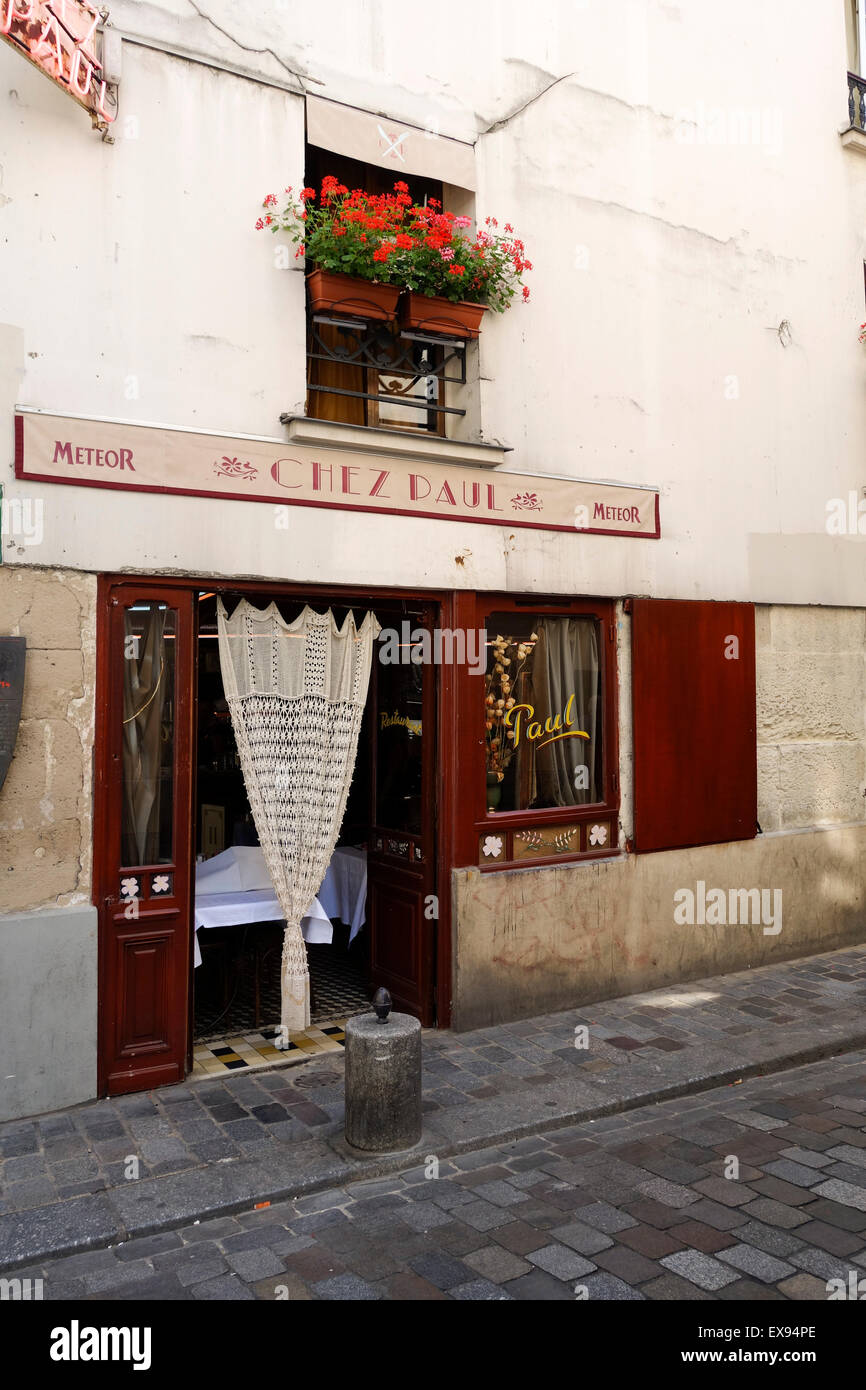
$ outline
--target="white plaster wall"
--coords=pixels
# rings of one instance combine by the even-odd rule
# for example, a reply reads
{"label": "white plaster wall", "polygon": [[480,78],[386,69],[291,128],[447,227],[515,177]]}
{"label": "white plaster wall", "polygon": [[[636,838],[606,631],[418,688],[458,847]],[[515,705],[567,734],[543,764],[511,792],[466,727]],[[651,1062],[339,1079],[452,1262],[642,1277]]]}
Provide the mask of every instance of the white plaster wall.
{"label": "white plaster wall", "polygon": [[[4,46],[0,61],[0,318],[22,334],[16,401],[45,409],[282,437],[279,413],[301,406],[304,376],[302,275],[273,268],[273,241],[252,230],[262,194],[301,178],[305,89],[477,142],[478,210],[514,221],[534,260],[533,301],[487,323],[480,343],[484,432],[514,444],[508,467],[658,484],[662,491],[662,542],[560,535],[399,518],[342,517],[305,509],[289,532],[275,530],[270,506],[44,487],[45,541],[7,557],[21,564],[398,584],[858,605],[866,594],[865,540],[825,534],[826,503],[865,483],[861,441],[866,433],[866,357],[855,340],[864,309],[862,263],[866,254],[866,160],[839,145],[846,112],[844,6],[793,0],[782,23],[770,0],[733,0],[720,15],[698,0],[543,0],[529,14],[510,0],[445,1],[432,21],[396,0],[326,0],[313,8],[288,0],[112,4],[113,23],[126,35],[117,143],[103,145],[74,104]],[[0,419],[0,477],[9,495],[33,494],[33,485],[11,483],[11,421]]]}

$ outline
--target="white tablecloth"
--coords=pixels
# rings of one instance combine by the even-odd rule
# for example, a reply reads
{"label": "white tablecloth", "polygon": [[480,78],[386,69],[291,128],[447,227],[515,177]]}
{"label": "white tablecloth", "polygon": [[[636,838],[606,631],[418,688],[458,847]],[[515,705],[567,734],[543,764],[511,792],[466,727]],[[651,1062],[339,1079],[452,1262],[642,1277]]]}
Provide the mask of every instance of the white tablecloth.
{"label": "white tablecloth", "polygon": [[[195,904],[195,925],[194,966],[198,967],[202,962],[198,933],[200,929],[239,926],[255,922],[283,920],[283,912],[272,888],[263,889],[227,891],[200,895],[197,888]],[[305,941],[312,943],[332,944],[333,926],[317,897],[300,924]]]}
{"label": "white tablecloth", "polygon": [[350,926],[350,943],[365,923],[367,887],[367,856],[366,851],[348,847],[340,847],[335,850],[319,892],[318,897],[330,919],[336,918]]}
{"label": "white tablecloth", "polygon": [[[194,966],[201,965],[198,931],[212,927],[238,926],[253,922],[283,920],[283,914],[275,894],[260,847],[236,846],[196,866]],[[350,942],[365,922],[367,878],[366,852],[351,848],[340,848],[335,851],[319,892],[300,924],[306,942],[330,944],[333,937],[331,918],[338,918],[350,925]]]}

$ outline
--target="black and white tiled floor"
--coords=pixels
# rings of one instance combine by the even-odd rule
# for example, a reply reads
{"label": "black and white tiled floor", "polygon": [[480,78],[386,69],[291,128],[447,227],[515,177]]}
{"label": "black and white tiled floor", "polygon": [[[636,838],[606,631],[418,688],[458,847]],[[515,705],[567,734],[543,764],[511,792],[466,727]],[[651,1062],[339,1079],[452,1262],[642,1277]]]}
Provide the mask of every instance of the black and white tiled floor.
{"label": "black and white tiled floor", "polygon": [[327,945],[307,946],[311,985],[311,1026],[303,1032],[291,1035],[289,1050],[279,1050],[272,1044],[280,1014],[280,951],[281,927],[267,933],[268,954],[262,967],[260,1009],[267,1023],[256,1026],[253,968],[238,970],[229,1007],[224,1006],[216,977],[202,974],[196,1005],[196,1044],[194,1048],[193,1077],[212,1076],[227,1072],[302,1061],[343,1047],[345,1018],[369,1008],[370,992],[361,955]]}
{"label": "black and white tiled floor", "polygon": [[285,1050],[276,1049],[273,1040],[277,1030],[272,1026],[260,1030],[223,1037],[195,1046],[193,1057],[193,1078],[213,1077],[230,1072],[256,1069],[277,1064],[300,1063],[329,1052],[342,1052],[345,1044],[344,1020],[336,1020],[322,1027],[311,1025],[306,1031],[290,1034],[289,1048]]}

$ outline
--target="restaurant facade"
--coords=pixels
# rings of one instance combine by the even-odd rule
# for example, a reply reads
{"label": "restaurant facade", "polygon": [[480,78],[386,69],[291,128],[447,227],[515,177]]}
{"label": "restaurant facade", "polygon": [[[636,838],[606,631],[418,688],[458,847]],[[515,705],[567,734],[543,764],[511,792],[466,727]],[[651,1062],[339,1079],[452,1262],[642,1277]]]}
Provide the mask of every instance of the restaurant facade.
{"label": "restaurant facade", "polygon": [[[3,4],[0,263],[0,898],[0,1118],[38,1113],[99,1096],[178,1082],[240,1054],[216,1043],[269,1028],[271,1063],[312,1023],[332,1039],[347,1008],[379,985],[426,1026],[464,1030],[838,947],[863,938],[866,762],[866,485],[862,475],[866,173],[845,75],[857,67],[857,16],[804,13],[789,33],[761,32],[745,4],[724,35],[651,6],[624,39],[611,15],[561,0],[538,35],[515,36],[503,5],[478,6],[458,51],[385,3],[307,15],[297,33],[280,5],[259,7],[253,33],[225,4],[183,21],[160,5],[113,4],[107,25],[85,4],[49,64],[41,5]],[[447,208],[474,228],[512,221],[527,247],[529,297],[471,329],[437,314],[382,317],[363,293],[317,300],[293,246],[256,228],[267,196],[334,177],[377,198],[401,183],[420,205]],[[257,926],[292,920],[310,966],[293,1014],[285,1003],[307,966]],[[821,194],[791,219],[785,201],[806,168]],[[826,83],[789,84],[818,51]],[[252,989],[249,1018],[236,1012],[240,976]],[[767,83],[782,43],[786,81]]]}

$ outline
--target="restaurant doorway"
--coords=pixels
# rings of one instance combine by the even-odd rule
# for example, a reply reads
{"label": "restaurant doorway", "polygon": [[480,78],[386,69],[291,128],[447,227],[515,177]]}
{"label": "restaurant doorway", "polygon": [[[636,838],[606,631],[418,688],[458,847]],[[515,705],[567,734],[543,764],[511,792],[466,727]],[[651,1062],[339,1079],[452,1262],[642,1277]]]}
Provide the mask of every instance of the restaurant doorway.
{"label": "restaurant doorway", "polygon": [[[264,1036],[264,1061],[299,1060],[268,1045],[278,1022],[282,930],[251,815],[222,686],[216,628],[217,594],[230,612],[241,596],[264,608],[273,599],[288,622],[307,605],[323,613],[330,606],[339,624],[350,610],[359,622],[370,608],[386,633],[434,627],[439,605],[390,594],[330,594],[317,591],[101,579],[94,881],[100,916],[100,1093],[120,1093],[178,1081],[215,1055],[229,1071],[263,1063],[236,1045],[248,1034]],[[437,905],[438,697],[435,667],[413,661],[411,642],[390,642],[390,661],[379,660],[386,647],[376,642],[353,779],[334,858],[305,928],[311,973],[313,1028],[336,1040],[343,1018],[366,1006],[373,988],[388,987],[396,1008],[415,1014],[426,1026],[436,1022]]]}

